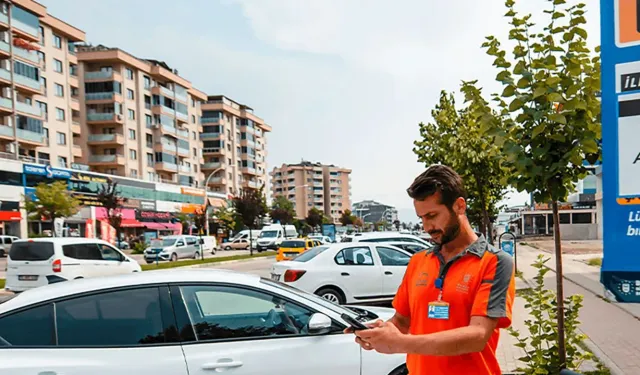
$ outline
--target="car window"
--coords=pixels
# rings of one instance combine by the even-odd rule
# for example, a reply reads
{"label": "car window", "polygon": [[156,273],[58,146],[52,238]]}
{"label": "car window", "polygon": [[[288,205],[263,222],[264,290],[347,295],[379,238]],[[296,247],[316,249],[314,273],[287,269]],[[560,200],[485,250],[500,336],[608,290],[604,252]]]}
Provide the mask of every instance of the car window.
{"label": "car window", "polygon": [[405,250],[415,253],[428,249],[428,247],[424,245],[414,244],[416,245],[405,245]]}
{"label": "car window", "polygon": [[373,258],[369,247],[352,247],[350,248],[346,248],[342,250],[337,254],[335,258],[335,262],[339,265],[345,265],[349,266],[353,265],[362,266],[367,266],[374,265]]}
{"label": "car window", "polygon": [[187,237],[186,240],[187,245],[195,245],[197,243],[197,239],[194,237]]}
{"label": "car window", "polygon": [[4,244],[9,245],[7,244],[12,244],[13,240],[11,239],[13,238],[7,237],[5,238],[4,239]]}
{"label": "car window", "polygon": [[280,247],[285,248],[301,248],[305,247],[305,241],[293,240],[286,240],[288,241],[283,241],[280,246]]}
{"label": "car window", "polygon": [[387,247],[377,246],[376,249],[381,260],[382,265],[387,266],[404,266],[408,265],[410,258],[409,256],[399,251]]}
{"label": "car window", "polygon": [[307,333],[307,325],[313,311],[304,307],[283,300],[279,297],[258,291],[226,286],[185,286],[181,288],[189,317],[198,341],[234,339],[253,337],[260,337],[290,335],[303,335]]}
{"label": "car window", "polygon": [[6,316],[0,318],[0,347],[5,346],[50,346],[55,344],[53,317],[53,309],[51,303],[43,306],[33,308]]}
{"label": "car window", "polygon": [[82,243],[78,244],[62,245],[63,253],[66,257],[83,260],[104,260],[98,244],[92,243]]}
{"label": "car window", "polygon": [[104,244],[99,244],[98,247],[100,250],[101,254],[101,258],[102,260],[111,261],[122,261],[123,259],[121,254],[116,250]]}
{"label": "car window", "polygon": [[184,240],[181,239],[177,241],[175,246],[177,247],[184,246]]}
{"label": "car window", "polygon": [[13,243],[9,252],[9,257],[15,261],[40,261],[50,259],[54,254],[54,245],[50,242],[42,242],[35,241],[31,242],[19,242]]}
{"label": "car window", "polygon": [[306,262],[314,258],[319,254],[328,249],[328,247],[324,246],[319,246],[311,249],[302,253],[299,255],[293,258],[294,261],[299,262]]}
{"label": "car window", "polygon": [[158,287],[137,289],[111,292],[81,297],[56,303],[56,318],[58,337],[58,345],[63,346],[126,346],[156,344],[165,342]]}

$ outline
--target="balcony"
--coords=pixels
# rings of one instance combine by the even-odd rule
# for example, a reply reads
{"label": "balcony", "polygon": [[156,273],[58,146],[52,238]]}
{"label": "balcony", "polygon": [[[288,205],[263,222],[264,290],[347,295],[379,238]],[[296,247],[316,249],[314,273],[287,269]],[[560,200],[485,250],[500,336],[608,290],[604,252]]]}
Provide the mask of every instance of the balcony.
{"label": "balcony", "polygon": [[223,148],[217,147],[213,147],[211,148],[203,148],[202,150],[203,154],[219,155],[225,153],[225,149]]}
{"label": "balcony", "polygon": [[32,105],[22,102],[16,101],[16,109],[18,112],[39,118],[42,118],[42,111],[40,107],[36,107]]}
{"label": "balcony", "polygon": [[13,111],[12,104],[12,100],[8,98],[0,97],[0,112],[1,112],[6,115],[12,113]]}
{"label": "balcony", "polygon": [[178,147],[177,150],[179,155],[184,156],[189,156],[189,149],[184,148],[180,147]]}
{"label": "balcony", "polygon": [[41,62],[39,57],[37,53],[33,51],[31,51],[18,47],[14,46],[13,50],[14,54],[14,55],[27,62],[30,63],[34,64],[38,66],[41,66]]}
{"label": "balcony", "polygon": [[79,86],[79,80],[77,76],[75,75],[69,75],[68,81],[70,86],[78,88]]}
{"label": "balcony", "polygon": [[176,144],[172,144],[165,142],[156,142],[154,147],[154,151],[159,152],[168,152],[173,154],[176,153],[177,148]]}
{"label": "balcony", "polygon": [[95,93],[85,93],[85,99],[87,102],[98,103],[110,103],[115,101],[122,102],[122,97],[119,93],[111,92],[99,92]]}
{"label": "balcony", "polygon": [[81,158],[83,155],[83,151],[81,146],[77,145],[73,145],[73,156],[76,157]]}
{"label": "balcony", "polygon": [[178,128],[177,131],[177,135],[180,137],[188,139],[189,137],[189,131],[185,129],[182,129]]}
{"label": "balcony", "polygon": [[8,43],[3,41],[0,41],[0,56],[2,56],[2,58],[8,58],[10,55],[10,47]]}
{"label": "balcony", "polygon": [[244,182],[245,185],[251,188],[257,189],[259,186],[258,187],[258,182],[249,180]]}
{"label": "balcony", "polygon": [[178,171],[178,165],[176,164],[171,163],[167,162],[156,162],[155,165],[155,169],[161,171],[168,172],[172,172],[174,173]]}
{"label": "balcony", "polygon": [[188,115],[180,112],[178,112],[176,110],[175,114],[176,118],[180,121],[184,122],[188,122]]}
{"label": "balcony", "polygon": [[84,77],[85,81],[93,81],[112,80],[121,81],[121,77],[119,73],[113,70],[109,71],[101,71],[85,72]]}
{"label": "balcony", "polygon": [[12,139],[14,138],[14,134],[13,131],[14,131],[13,127],[2,125],[0,125],[0,137]]}
{"label": "balcony", "polygon": [[255,168],[249,167],[242,167],[241,169],[242,173],[248,174],[257,175],[257,172]]}
{"label": "balcony", "polygon": [[156,95],[160,95],[171,99],[174,99],[175,96],[173,91],[170,89],[163,86],[156,86],[152,88],[151,89],[151,93]]}
{"label": "balcony", "polygon": [[179,171],[185,173],[191,173],[191,167],[182,165],[179,166]]}
{"label": "balcony", "polygon": [[211,162],[207,163],[203,163],[202,165],[202,169],[207,170],[212,170],[216,169],[221,168],[222,164],[221,162]]}
{"label": "balcony", "polygon": [[227,179],[223,177],[213,177],[209,179],[209,184],[222,185],[228,184],[227,183]]}
{"label": "balcony", "polygon": [[[23,38],[29,40],[33,42],[37,42],[40,40],[38,27],[27,24],[16,18],[12,16],[11,22],[14,33]],[[6,14],[2,16],[7,17]]]}
{"label": "balcony", "polygon": [[124,135],[120,134],[90,134],[88,137],[88,145],[125,145],[125,140]]}
{"label": "balcony", "polygon": [[205,140],[217,139],[221,137],[221,133],[201,133],[200,135],[200,139],[203,140],[207,139]]}
{"label": "balcony", "polygon": [[247,139],[241,139],[240,143],[241,145],[242,146],[255,147],[255,142],[251,140]]}
{"label": "balcony", "polygon": [[117,154],[119,155],[91,155],[89,158],[89,164],[94,166],[99,165],[125,165],[125,159],[124,155]]}
{"label": "balcony", "polygon": [[81,126],[79,122],[75,120],[72,120],[71,129],[72,133],[80,135],[81,133]]}
{"label": "balcony", "polygon": [[188,104],[188,97],[187,95],[183,95],[180,93],[176,92],[175,94],[175,98],[180,101],[186,104]]}
{"label": "balcony", "polygon": [[70,103],[70,107],[71,109],[79,112],[80,110],[80,105],[78,99],[74,98],[71,98]]}
{"label": "balcony", "polygon": [[47,139],[45,134],[23,129],[17,129],[17,135],[20,143],[25,143],[30,144],[36,146],[43,146],[47,145]]}
{"label": "balcony", "polygon": [[216,124],[220,123],[220,118],[202,117],[201,116],[200,123],[203,124]]}
{"label": "balcony", "polygon": [[106,123],[104,124],[114,123],[123,124],[123,116],[118,114],[112,113],[87,113],[87,121],[93,123]]}
{"label": "balcony", "polygon": [[38,94],[42,94],[42,86],[40,80],[35,80],[19,74],[14,74],[14,81],[16,85],[18,90],[33,95]]}

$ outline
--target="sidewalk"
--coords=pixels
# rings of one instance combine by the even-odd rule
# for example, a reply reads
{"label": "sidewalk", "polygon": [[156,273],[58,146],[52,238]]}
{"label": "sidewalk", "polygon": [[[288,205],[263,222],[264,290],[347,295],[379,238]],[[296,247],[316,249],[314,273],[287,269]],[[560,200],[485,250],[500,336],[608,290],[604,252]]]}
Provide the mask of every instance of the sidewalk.
{"label": "sidewalk", "polygon": [[[580,313],[581,329],[589,338],[587,345],[596,355],[611,371],[615,375],[635,375],[640,374],[640,306],[633,304],[621,304],[608,302],[602,298],[603,288],[599,282],[599,269],[584,263],[584,256],[574,255],[563,255],[564,283],[565,296],[580,294],[584,296],[583,307]],[[555,272],[555,256],[528,246],[519,244],[517,250],[519,272],[523,272],[524,278],[530,281],[536,274],[535,269],[530,266],[539,254],[551,259],[545,264]],[[548,289],[555,290],[555,273],[550,271],[545,280],[545,284]]]}

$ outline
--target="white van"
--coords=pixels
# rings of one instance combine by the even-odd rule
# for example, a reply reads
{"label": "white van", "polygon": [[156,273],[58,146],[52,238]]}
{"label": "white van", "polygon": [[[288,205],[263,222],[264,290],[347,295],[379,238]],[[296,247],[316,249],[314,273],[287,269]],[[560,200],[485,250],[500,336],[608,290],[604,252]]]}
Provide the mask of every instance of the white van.
{"label": "white van", "polygon": [[147,264],[165,260],[174,261],[183,258],[200,259],[201,252],[201,246],[198,237],[190,235],[174,235],[152,240],[151,241],[150,246],[144,252],[144,257]]}
{"label": "white van", "polygon": [[70,238],[42,238],[14,241],[8,255],[6,281],[5,289],[13,292],[20,292],[37,287],[64,281],[85,278],[129,273],[142,271],[140,265],[133,259],[127,256],[107,242],[95,239],[77,238]]}
{"label": "white van", "polygon": [[229,242],[233,242],[234,240],[241,239],[245,239],[249,240],[250,239],[254,241],[260,236],[261,232],[261,230],[243,230],[239,232],[236,235],[229,239]]}
{"label": "white van", "polygon": [[282,242],[287,239],[293,239],[298,237],[297,229],[292,225],[287,225],[283,226],[279,224],[272,224],[263,227],[260,235],[257,241],[257,247],[258,252],[269,250],[267,249],[277,250]]}
{"label": "white van", "polygon": [[217,245],[217,241],[216,237],[212,236],[203,236],[199,238],[199,239],[203,253],[205,253],[209,252],[213,255],[217,254],[216,253]]}

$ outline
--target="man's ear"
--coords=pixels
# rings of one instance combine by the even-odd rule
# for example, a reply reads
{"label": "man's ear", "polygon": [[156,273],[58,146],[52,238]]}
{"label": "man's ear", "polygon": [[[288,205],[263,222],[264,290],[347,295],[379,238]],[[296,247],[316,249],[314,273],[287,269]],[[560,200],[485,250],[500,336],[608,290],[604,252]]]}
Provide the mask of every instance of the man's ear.
{"label": "man's ear", "polygon": [[466,213],[467,206],[466,204],[466,200],[462,197],[458,197],[454,203],[454,212],[458,215],[462,215]]}

